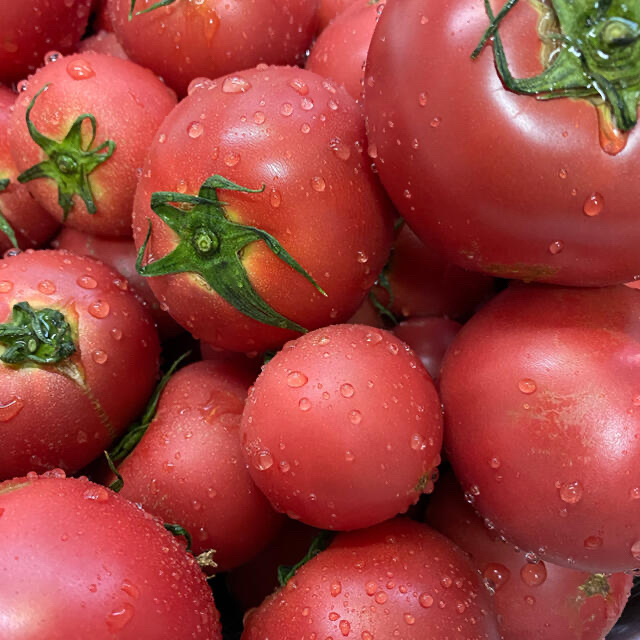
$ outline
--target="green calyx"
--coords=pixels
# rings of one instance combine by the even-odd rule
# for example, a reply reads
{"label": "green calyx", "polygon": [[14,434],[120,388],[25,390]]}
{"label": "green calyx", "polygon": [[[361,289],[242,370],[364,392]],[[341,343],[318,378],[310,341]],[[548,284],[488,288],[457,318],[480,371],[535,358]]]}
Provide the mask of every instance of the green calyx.
{"label": "green calyx", "polygon": [[277,570],[278,580],[281,587],[285,587],[288,582],[296,573],[299,569],[320,553],[328,548],[335,536],[334,532],[323,530],[314,537],[306,554],[299,562],[292,566],[280,565]]}
{"label": "green calyx", "polygon": [[[95,214],[97,210],[89,181],[89,175],[100,165],[111,157],[117,145],[113,140],[107,140],[94,149],[92,149],[97,133],[97,124],[95,116],[87,113],[79,115],[62,141],[51,140],[39,132],[31,120],[31,112],[37,99],[47,88],[48,83],[35,95],[26,112],[27,126],[32,139],[48,156],[46,160],[26,170],[18,177],[18,181],[23,183],[40,178],[49,178],[55,180],[58,186],[58,203],[63,210],[65,220],[73,205],[73,196],[78,195],[85,203],[88,213]],[[92,130],[91,139],[85,148],[82,139],[82,125],[86,119],[90,122]]]}
{"label": "green calyx", "polygon": [[[145,14],[150,12],[161,7],[167,6],[175,2],[177,0],[161,0],[144,10],[136,12],[135,13],[136,16]],[[129,15],[128,19],[131,21],[134,15],[136,0],[131,0]]]}
{"label": "green calyx", "polygon": [[[199,274],[214,291],[241,313],[261,323],[306,334],[305,328],[283,316],[266,303],[253,288],[242,260],[242,251],[247,245],[262,240],[276,256],[308,280],[323,295],[327,295],[313,279],[273,236],[260,229],[231,222],[225,215],[224,203],[218,199],[217,190],[222,189],[247,193],[262,193],[265,187],[255,190],[240,186],[219,175],[213,175],[203,183],[197,196],[170,192],[154,192],[151,198],[151,209],[181,238],[178,245],[170,254],[143,266],[143,260],[152,230],[151,220],[146,238],[140,249],[136,265],[138,273],[143,276],[150,277],[189,272]],[[182,204],[183,208],[178,208],[170,203]]]}
{"label": "green calyx", "polygon": [[516,93],[535,96],[541,100],[565,97],[590,99],[598,103],[605,102],[620,131],[629,131],[636,125],[640,93],[640,3],[626,0],[549,0],[559,28],[545,36],[555,48],[545,72],[530,78],[515,78],[511,73],[499,32],[501,22],[519,1],[509,0],[495,16],[488,0],[484,0],[485,8],[491,23],[471,58],[477,57],[488,40],[493,37],[493,47],[497,70],[505,86]]}
{"label": "green calyx", "polygon": [[34,310],[28,302],[21,302],[13,306],[13,316],[12,321],[0,325],[0,343],[6,347],[4,351],[0,356],[0,360],[8,364],[17,365],[29,363],[41,365],[46,364],[56,364],[70,357],[76,350],[72,337],[71,328],[63,314],[58,311],[49,308]]}
{"label": "green calyx", "polygon": [[[14,248],[19,248],[19,247],[15,233],[13,229],[5,217],[0,209],[0,231],[4,232],[8,237]],[[0,179],[0,193],[7,189],[10,182],[10,179]]]}

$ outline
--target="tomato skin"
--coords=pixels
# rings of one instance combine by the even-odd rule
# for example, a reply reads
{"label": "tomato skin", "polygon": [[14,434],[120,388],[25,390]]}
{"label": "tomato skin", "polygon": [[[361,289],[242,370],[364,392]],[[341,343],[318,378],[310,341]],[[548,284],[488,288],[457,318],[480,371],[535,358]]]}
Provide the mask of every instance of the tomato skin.
{"label": "tomato skin", "polygon": [[66,0],[33,0],[18,3],[14,0],[0,0],[0,14],[2,18],[0,29],[0,82],[11,83],[25,78],[43,64],[43,58],[48,51],[55,50],[65,53],[72,51],[75,45],[80,39],[87,26],[92,0],[79,0],[71,4]]}
{"label": "tomato skin", "polygon": [[432,490],[431,476],[440,461],[442,418],[439,400],[432,381],[425,369],[416,362],[414,353],[403,343],[388,332],[361,325],[334,325],[310,333],[285,346],[264,368],[250,392],[243,416],[241,431],[243,449],[252,478],[277,510],[318,528],[348,530],[370,526],[407,510],[424,491]]}
{"label": "tomato skin", "polygon": [[101,30],[80,42],[77,49],[78,53],[83,53],[87,51],[114,56],[123,59],[128,59],[128,57],[114,34],[108,30]]}
{"label": "tomato skin", "polygon": [[323,31],[333,19],[346,10],[355,0],[320,0],[317,13],[318,17],[318,32]]}
{"label": "tomato skin", "polygon": [[77,350],[70,360],[81,372],[86,390],[68,376],[46,368],[0,364],[0,441],[0,479],[22,475],[32,470],[39,471],[60,467],[69,472],[78,470],[100,455],[143,409],[157,379],[159,352],[158,337],[148,314],[130,291],[126,282],[117,272],[94,260],[59,251],[28,251],[0,261],[0,322],[10,322],[14,303],[28,301],[34,309],[53,308],[62,312],[71,326]]}
{"label": "tomato skin", "polygon": [[197,640],[222,640],[219,617],[206,582],[193,557],[186,554],[183,545],[163,528],[161,523],[116,494],[85,479],[64,479],[62,473],[50,472],[50,477],[21,478],[0,484],[0,533],[4,542],[0,547],[0,599],[4,613],[0,618],[0,636],[14,640],[87,640],[165,640],[188,637]]}
{"label": "tomato skin", "polygon": [[161,395],[156,416],[140,442],[119,468],[125,483],[121,495],[166,521],[179,523],[193,535],[192,549],[196,555],[209,549],[215,549],[216,572],[223,572],[245,563],[262,550],[277,534],[282,518],[274,512],[266,499],[256,488],[242,462],[239,431],[240,420],[249,386],[253,380],[252,372],[233,363],[207,361],[188,365],[174,375]]}
{"label": "tomato skin", "polygon": [[[149,71],[129,61],[93,52],[86,52],[59,58],[36,72],[30,79],[26,90],[20,93],[10,120],[9,137],[11,152],[19,170],[24,171],[45,159],[45,154],[29,135],[25,119],[27,107],[37,92],[49,83],[49,88],[39,96],[31,113],[31,120],[46,137],[62,141],[78,116],[91,112],[97,119],[96,146],[109,139],[116,141],[116,148],[112,156],[91,172],[89,179],[97,209],[92,216],[78,195],[74,196],[74,204],[64,224],[88,233],[112,237],[131,236],[130,212],[137,182],[137,172],[142,166],[149,145],[159,125],[175,104],[175,95]],[[51,214],[62,222],[63,212],[58,202],[58,188],[54,179],[42,178],[25,183],[31,194]],[[69,70],[79,65],[90,69],[84,78],[76,79]]]}
{"label": "tomato skin", "polygon": [[445,449],[464,490],[471,495],[476,509],[493,523],[499,532],[525,551],[532,551],[557,564],[586,571],[613,573],[637,567],[640,503],[635,497],[640,491],[640,447],[637,405],[640,374],[635,363],[640,356],[640,293],[624,286],[598,289],[580,289],[523,285],[510,287],[477,313],[463,328],[448,351],[442,370],[440,388],[445,411]]}
{"label": "tomato skin", "polygon": [[[254,3],[249,9],[240,2],[224,2],[220,0],[207,0],[197,3],[179,0],[168,6],[128,19],[132,0],[107,0],[107,10],[110,15],[114,31],[123,47],[132,60],[154,71],[182,96],[186,95],[189,82],[198,77],[214,78],[261,64],[293,65],[301,63],[315,31],[317,0],[285,0]],[[137,0],[135,8],[139,11],[150,7],[155,2],[148,0]]]}
{"label": "tomato skin", "polygon": [[[598,120],[595,108],[585,100],[558,99],[545,101],[505,91],[496,71],[490,46],[474,62],[469,57],[489,24],[482,0],[431,2],[427,0],[409,0],[387,8],[381,17],[369,53],[365,87],[369,140],[382,182],[410,226],[424,241],[436,244],[450,261],[463,267],[505,277],[581,286],[596,286],[626,282],[640,272],[640,230],[635,223],[639,193],[635,175],[640,155],[640,131],[632,130],[625,150],[614,156],[605,153],[598,142]],[[517,78],[540,73],[540,43],[536,28],[538,16],[531,3],[519,3],[502,23],[501,32],[511,69]],[[605,203],[600,215],[585,216],[584,205],[593,194],[599,194]],[[503,6],[501,0],[491,0],[495,12]]]}
{"label": "tomato skin", "polygon": [[[532,565],[526,559],[524,553],[501,541],[496,533],[487,529],[463,498],[462,492],[451,473],[441,478],[427,508],[427,522],[470,554],[475,567],[495,586],[494,604],[500,630],[503,640],[601,640],[614,625],[625,606],[633,581],[631,576],[620,573],[609,576],[595,576],[541,561]],[[590,577],[593,585],[599,580],[604,593],[589,593],[588,588]]]}
{"label": "tomato skin", "polygon": [[178,335],[182,330],[166,311],[162,310],[149,285],[148,280],[138,274],[135,267],[137,252],[131,238],[111,238],[94,236],[65,226],[51,244],[54,248],[69,251],[76,254],[89,256],[111,266],[124,276],[131,286],[144,302],[151,313],[162,338],[168,338]]}
{"label": "tomato skin", "polygon": [[[19,174],[9,150],[7,131],[10,111],[18,96],[5,87],[0,86],[0,180],[7,179],[11,181],[8,187],[0,193],[0,212],[7,220],[15,231],[19,246],[23,249],[36,248],[46,243],[55,232],[59,224],[43,209],[39,206],[31,196],[27,188],[16,180]],[[4,252],[12,246],[11,242],[7,236],[0,230],[0,252]]]}
{"label": "tomato skin", "polygon": [[[220,190],[219,198],[226,203],[226,216],[236,222],[259,228],[273,235],[328,294],[325,298],[306,279],[274,255],[263,242],[254,242],[244,250],[243,262],[255,291],[275,310],[309,330],[346,320],[354,313],[384,266],[392,241],[391,207],[363,152],[366,142],[361,110],[345,90],[308,71],[296,68],[266,67],[207,82],[182,101],[161,126],[149,153],[136,195],[133,218],[135,246],[143,245],[151,220],[152,228],[147,256],[163,257],[175,248],[178,236],[149,208],[152,192],[165,191],[197,194],[204,180],[217,173],[240,185],[256,189],[266,185],[263,193],[252,194]],[[194,336],[222,349],[250,352],[280,347],[287,339],[298,336],[295,332],[263,324],[237,311],[193,273],[180,273],[148,278],[153,291],[174,318]],[[189,135],[195,122],[203,127],[195,138]],[[232,89],[242,82],[250,85],[244,92]],[[283,105],[291,105],[291,113],[282,114]]]}
{"label": "tomato skin", "polygon": [[304,565],[287,584],[246,617],[242,640],[299,640],[303,638],[340,638],[344,636],[367,640],[372,638],[414,640],[460,638],[471,640],[495,640],[499,638],[487,593],[464,553],[446,538],[429,527],[403,518],[398,518],[365,530],[340,535],[329,548]]}

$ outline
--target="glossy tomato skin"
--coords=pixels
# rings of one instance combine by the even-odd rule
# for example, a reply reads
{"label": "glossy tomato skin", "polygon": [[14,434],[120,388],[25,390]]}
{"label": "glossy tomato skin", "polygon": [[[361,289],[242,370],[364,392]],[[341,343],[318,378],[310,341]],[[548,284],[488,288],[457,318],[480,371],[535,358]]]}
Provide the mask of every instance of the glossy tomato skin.
{"label": "glossy tomato skin", "polygon": [[[14,230],[19,245],[22,249],[35,248],[43,245],[55,232],[59,224],[43,209],[36,202],[29,193],[28,188],[16,181],[19,174],[11,155],[7,135],[8,124],[10,111],[18,96],[7,88],[0,85],[0,180],[8,179],[10,182],[6,189],[0,192],[0,212],[7,220]],[[0,230],[0,252],[4,252],[12,246],[11,242],[7,236]]]}
{"label": "glossy tomato skin", "polygon": [[253,483],[243,462],[240,444],[239,426],[248,388],[253,380],[252,372],[233,363],[208,361],[195,363],[187,366],[174,375],[161,395],[156,416],[140,442],[119,468],[125,482],[121,495],[167,522],[178,522],[192,534],[195,555],[214,548],[217,572],[223,572],[245,563],[260,552],[277,534],[282,518],[274,512],[266,499]]}
{"label": "glossy tomato skin", "polygon": [[[639,228],[635,225],[639,185],[634,178],[640,154],[640,131],[631,131],[625,150],[611,156],[600,147],[597,111],[588,101],[565,99],[541,101],[504,90],[496,71],[490,46],[474,62],[469,57],[489,24],[483,0],[431,2],[427,0],[409,0],[387,8],[381,17],[369,51],[365,87],[370,148],[382,181],[404,218],[424,241],[435,243],[452,263],[498,276],[563,284],[593,286],[625,282],[640,273]],[[531,3],[518,3],[499,27],[511,69],[516,77],[532,76],[542,71],[536,12]],[[599,215],[585,215],[585,204],[594,196],[604,202]],[[490,1],[495,12],[503,6],[500,0]]]}
{"label": "glossy tomato skin", "polygon": [[[144,242],[151,220],[152,230],[146,259],[163,257],[175,248],[178,236],[149,208],[152,193],[165,190],[196,195],[204,181],[215,173],[245,187],[266,190],[255,194],[219,190],[219,198],[226,203],[226,217],[238,223],[260,228],[274,236],[328,294],[324,298],[309,281],[275,256],[263,242],[254,242],[244,250],[242,262],[257,293],[275,310],[309,330],[346,320],[355,312],[386,262],[392,239],[390,207],[364,153],[365,135],[360,108],[346,92],[310,72],[296,68],[266,67],[203,83],[173,111],[160,128],[151,149],[137,190],[134,211],[134,239],[139,248]],[[234,308],[191,272],[149,278],[151,288],[173,317],[196,337],[221,348],[249,352],[277,348],[297,333],[255,321]]]}
{"label": "glossy tomato skin", "polygon": [[192,556],[185,553],[183,544],[163,529],[162,523],[107,489],[83,479],[68,479],[58,470],[39,478],[35,474],[0,484],[0,527],[3,543],[0,547],[0,598],[3,614],[0,618],[0,636],[12,640],[87,640],[166,640],[180,638],[199,640],[221,640],[218,612],[204,577]]}
{"label": "glossy tomato skin", "polygon": [[158,369],[159,342],[149,314],[129,290],[127,283],[117,272],[97,261],[60,251],[28,251],[0,261],[0,323],[11,322],[13,304],[26,301],[35,309],[49,308],[61,311],[71,326],[76,352],[64,363],[66,374],[52,367],[0,365],[0,441],[0,479],[26,474],[29,470],[42,471],[59,466],[69,472],[78,470],[100,455],[143,409],[156,381]]}
{"label": "glossy tomato skin", "polygon": [[241,427],[243,449],[253,479],[277,509],[318,528],[348,530],[370,526],[405,511],[425,492],[433,489],[432,476],[440,460],[442,421],[440,403],[432,381],[409,347],[388,332],[361,325],[334,325],[310,333],[287,345],[266,365],[249,395]]}
{"label": "glossy tomato skin", "polygon": [[[189,83],[199,77],[214,78],[262,63],[284,65],[301,63],[315,31],[317,0],[287,0],[253,3],[250,7],[240,2],[224,2],[220,0],[205,0],[201,2],[178,0],[168,6],[129,19],[131,0],[107,0],[107,6],[115,33],[128,55],[138,63],[153,70],[182,96],[186,94]],[[155,3],[149,0],[137,0],[136,9],[141,12]]]}
{"label": "glossy tomato skin", "polygon": [[[48,88],[38,97],[31,113],[31,120],[39,131],[49,138],[59,141],[63,140],[77,117],[85,113],[94,114],[97,124],[96,147],[111,138],[116,144],[114,154],[88,175],[97,210],[95,214],[89,214],[83,201],[76,195],[65,224],[91,234],[115,237],[131,236],[131,209],[137,181],[147,150],[160,123],[175,104],[175,95],[151,72],[129,61],[98,53],[86,52],[59,58],[36,72],[29,80],[26,90],[20,93],[10,120],[9,137],[11,152],[19,170],[24,171],[46,158],[45,154],[29,135],[25,118],[27,107],[38,91],[48,84]],[[58,203],[58,188],[54,179],[40,178],[26,183],[30,192],[51,215],[62,221],[64,212]]]}
{"label": "glossy tomato skin", "polygon": [[361,97],[363,89],[364,68],[370,43],[378,18],[384,7],[384,0],[373,3],[368,0],[359,0],[338,15],[322,32],[314,44],[306,63],[306,68],[324,77],[330,78],[345,87],[352,97],[357,100]]}
{"label": "glossy tomato skin", "polygon": [[365,530],[340,535],[329,548],[303,566],[287,584],[247,616],[242,640],[298,640],[303,637],[332,638],[350,637],[367,640],[374,638],[411,640],[463,638],[470,640],[498,640],[498,636],[488,594],[464,553],[449,540],[429,527],[403,518],[398,518]]}
{"label": "glossy tomato skin", "polygon": [[541,561],[534,563],[528,561],[523,552],[500,540],[496,532],[488,529],[465,501],[461,490],[451,473],[440,479],[427,508],[427,522],[470,554],[474,565],[495,590],[493,601],[501,635],[506,640],[601,640],[614,625],[625,606],[632,584],[632,576],[621,573],[608,576],[577,571]]}
{"label": "glossy tomato skin", "polygon": [[317,13],[318,17],[318,31],[320,32],[324,30],[333,19],[348,8],[355,0],[320,0]]}
{"label": "glossy tomato skin", "polygon": [[147,279],[139,275],[135,267],[137,253],[131,238],[113,238],[94,236],[65,226],[52,242],[52,246],[57,249],[67,250],[78,255],[86,255],[101,261],[115,269],[125,277],[131,287],[141,298],[151,313],[162,338],[167,338],[180,334],[181,328],[167,313],[160,308],[160,304],[152,292]]}
{"label": "glossy tomato skin", "polygon": [[77,51],[81,53],[88,52],[86,51],[114,56],[123,59],[128,59],[128,57],[114,34],[110,31],[105,30],[101,30],[96,33],[81,41],[78,46]]}
{"label": "glossy tomato skin", "polygon": [[66,0],[31,0],[23,2],[12,0],[0,0],[0,13],[2,20],[0,27],[0,82],[11,83],[25,78],[43,64],[45,54],[53,50],[67,53],[73,50],[87,26],[92,0],[81,0],[71,3]]}
{"label": "glossy tomato skin", "polygon": [[501,293],[465,325],[449,349],[442,368],[440,388],[445,411],[445,449],[463,488],[483,517],[488,518],[505,537],[525,551],[534,552],[557,564],[587,571],[614,573],[638,567],[640,494],[638,393],[640,378],[636,363],[640,355],[640,294],[624,286],[598,289],[577,289],[520,284]]}

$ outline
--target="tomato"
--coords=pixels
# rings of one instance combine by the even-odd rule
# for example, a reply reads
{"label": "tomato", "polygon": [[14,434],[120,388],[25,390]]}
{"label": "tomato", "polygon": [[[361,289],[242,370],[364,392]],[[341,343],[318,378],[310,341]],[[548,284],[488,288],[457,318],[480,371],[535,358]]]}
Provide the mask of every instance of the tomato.
{"label": "tomato", "polygon": [[496,532],[483,525],[482,521],[464,501],[462,492],[450,473],[440,479],[428,506],[427,522],[452,540],[471,555],[474,564],[496,592],[493,599],[502,640],[531,640],[541,638],[548,640],[600,640],[607,634],[621,614],[628,597],[633,577],[620,573],[608,576],[600,573],[592,574],[568,569],[540,560],[536,563],[527,559],[524,553],[501,541]]}
{"label": "tomato", "polygon": [[0,601],[2,605],[0,636],[12,640],[83,640],[87,638],[98,640],[165,640],[188,637],[197,640],[222,640],[218,613],[203,575],[192,557],[186,554],[182,545],[157,520],[105,488],[83,479],[67,479],[59,469],[39,477],[35,474],[0,484],[0,534],[4,543],[0,546]]}
{"label": "tomato", "polygon": [[[614,42],[615,25],[635,25],[640,18],[638,3],[607,3],[606,8],[581,0],[579,10],[566,0],[543,3],[520,2],[513,7],[497,28],[509,68],[516,78],[536,76],[545,68],[540,60],[553,61],[558,84],[537,94],[558,99],[542,100],[507,89],[496,69],[490,44],[472,61],[471,55],[490,23],[483,0],[408,0],[387,8],[381,17],[369,53],[364,91],[370,147],[382,181],[402,215],[422,240],[436,245],[452,263],[498,276],[563,284],[595,286],[625,282],[640,273],[640,227],[636,223],[640,186],[635,178],[640,156],[640,132],[632,126],[639,106],[636,91],[638,72],[637,35]],[[562,98],[562,75],[579,79],[570,96],[581,92],[598,102],[597,88],[604,82],[611,99],[597,109],[587,100]],[[556,39],[557,50],[549,56],[549,34],[555,29],[551,6],[562,9],[564,40]],[[584,11],[585,19],[566,24],[575,11]],[[580,42],[580,55],[574,55],[567,42]],[[490,0],[496,14],[505,3],[501,0]],[[538,31],[538,24],[548,45],[544,50]],[[593,31],[582,34],[583,24]],[[529,84],[540,88],[540,79]],[[624,103],[623,113],[615,106]]]}
{"label": "tomato", "polygon": [[198,77],[214,78],[254,66],[260,63],[291,65],[302,62],[315,30],[317,0],[286,0],[252,3],[250,7],[239,2],[231,3],[220,0],[205,0],[194,2],[187,0],[169,0],[165,6],[151,10],[156,0],[137,0],[131,17],[132,0],[107,0],[107,7],[118,39],[132,60],[154,71],[181,95],[186,95],[189,82]]}
{"label": "tomato", "polygon": [[160,308],[160,304],[153,294],[146,279],[138,274],[135,267],[136,257],[136,250],[131,238],[110,238],[93,236],[65,226],[52,243],[53,248],[66,250],[79,255],[86,255],[101,261],[115,269],[126,278],[134,291],[139,294],[151,313],[162,338],[175,336],[182,330],[168,313]]}
{"label": "tomato", "polygon": [[447,352],[442,370],[440,388],[445,411],[445,450],[465,491],[477,510],[494,525],[498,531],[517,546],[560,565],[591,572],[619,572],[640,566],[640,440],[637,435],[640,428],[640,372],[636,364],[640,355],[640,293],[624,286],[598,289],[580,289],[523,285],[509,288],[480,310],[463,328]]}
{"label": "tomato", "polygon": [[[175,104],[175,96],[150,72],[128,61],[96,53],[86,52],[56,59],[37,71],[22,88],[10,121],[9,134],[10,147],[18,169],[23,172],[18,180],[26,183],[30,192],[48,212],[72,227],[92,234],[110,236],[127,236],[131,234],[130,212],[137,181],[137,171],[141,169],[149,145],[160,123]],[[34,130],[28,130],[28,120]]]}
{"label": "tomato", "polygon": [[354,2],[354,0],[320,0],[317,13],[318,19],[318,31],[320,32],[325,29],[334,18],[345,10],[348,6]]}
{"label": "tomato", "polygon": [[0,479],[11,478],[31,470],[42,471],[55,467],[76,471],[97,457],[143,408],[153,388],[157,376],[159,349],[157,334],[146,311],[128,289],[126,281],[113,270],[94,260],[64,251],[29,251],[0,260],[0,344],[4,347],[0,360]]}
{"label": "tomato", "polygon": [[362,531],[340,534],[330,548],[306,563],[285,586],[247,616],[242,640],[298,640],[302,638],[335,638],[348,637],[366,640],[400,638],[404,640],[444,640],[454,638],[473,640],[496,640],[500,637],[497,631],[487,592],[464,553],[446,538],[428,527],[406,519],[396,519]]}
{"label": "tomato", "polygon": [[202,360],[212,360],[217,362],[224,361],[232,361],[242,368],[251,372],[254,380],[258,375],[264,362],[264,357],[260,354],[256,353],[246,354],[224,350],[215,347],[204,342],[200,342],[200,353]]}
{"label": "tomato", "polygon": [[[7,130],[10,111],[15,101],[17,96],[7,88],[0,86],[0,213],[10,225],[21,248],[35,248],[44,244],[55,232],[58,226],[57,222],[33,200],[26,187],[17,182],[18,171],[9,150],[9,146],[7,138]],[[12,246],[12,239],[0,230],[0,252],[4,252]]]}
{"label": "tomato", "polygon": [[115,56],[124,59],[129,59],[114,34],[109,31],[101,30],[95,34],[81,41],[78,46],[77,50],[79,53],[92,52]]}
{"label": "tomato", "polygon": [[389,204],[364,154],[364,125],[359,107],[347,93],[308,71],[281,67],[264,67],[202,84],[167,117],[151,147],[136,195],[133,218],[135,243],[141,250],[140,272],[149,277],[152,290],[176,320],[198,338],[220,348],[250,352],[274,348],[307,329],[347,320],[354,313],[384,266],[392,242]]}
{"label": "tomato", "polygon": [[384,7],[384,0],[358,0],[337,16],[322,32],[314,44],[306,63],[306,68],[324,77],[330,78],[345,87],[352,97],[357,100],[361,97],[363,89],[364,67],[370,42],[379,16]]}
{"label": "tomato", "polygon": [[194,554],[215,548],[214,559],[220,572],[239,566],[259,553],[277,534],[282,521],[252,482],[242,460],[239,431],[240,421],[248,388],[253,380],[251,372],[233,363],[208,361],[191,364],[174,374],[160,397],[156,415],[141,440],[119,468],[125,483],[120,494],[167,522],[179,523],[192,534]]}
{"label": "tomato", "polygon": [[440,375],[441,364],[447,350],[461,328],[460,324],[447,318],[437,317],[414,317],[400,323],[392,331],[398,338],[406,343],[414,350],[424,366],[435,381]]}
{"label": "tomato", "polygon": [[440,403],[432,381],[409,347],[388,332],[361,325],[334,325],[310,333],[285,346],[264,368],[251,391],[244,411],[241,430],[243,448],[252,478],[276,508],[293,518],[319,528],[347,530],[370,526],[407,510],[422,494],[433,489],[432,477],[440,460],[442,421]]}
{"label": "tomato", "polygon": [[71,52],[86,28],[89,16],[92,0],[78,0],[71,3],[67,0],[0,0],[0,14],[2,18],[0,25],[0,82],[11,83],[22,79],[42,65],[45,53],[56,50],[66,53]]}

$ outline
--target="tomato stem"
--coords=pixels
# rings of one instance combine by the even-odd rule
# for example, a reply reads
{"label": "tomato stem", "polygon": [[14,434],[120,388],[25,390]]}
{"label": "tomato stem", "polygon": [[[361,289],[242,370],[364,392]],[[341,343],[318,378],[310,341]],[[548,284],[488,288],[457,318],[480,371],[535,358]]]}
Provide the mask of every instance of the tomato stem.
{"label": "tomato stem", "polygon": [[[161,0],[153,4],[151,7],[149,7],[141,11],[135,12],[136,16],[142,15],[150,12],[158,8],[170,5],[177,0]],[[131,0],[130,10],[129,13],[128,20],[131,21],[134,15],[136,0]]]}

